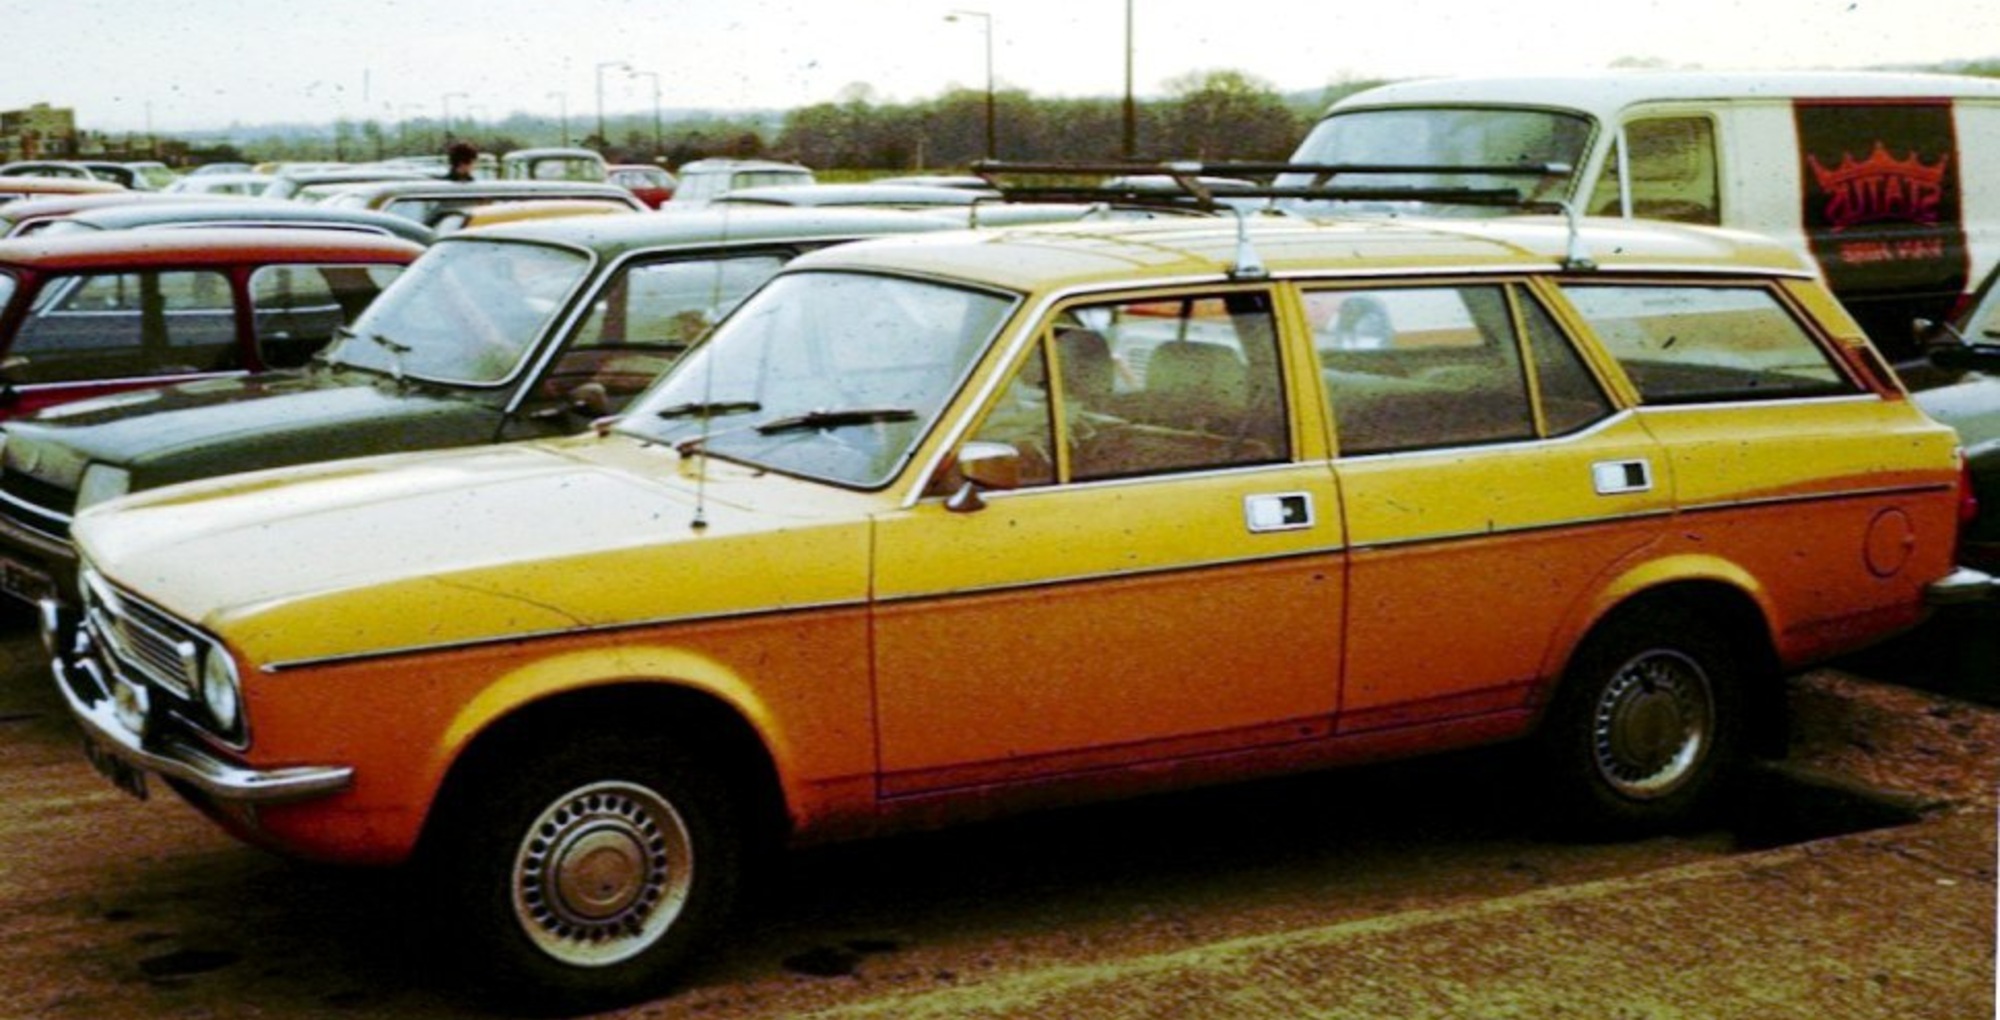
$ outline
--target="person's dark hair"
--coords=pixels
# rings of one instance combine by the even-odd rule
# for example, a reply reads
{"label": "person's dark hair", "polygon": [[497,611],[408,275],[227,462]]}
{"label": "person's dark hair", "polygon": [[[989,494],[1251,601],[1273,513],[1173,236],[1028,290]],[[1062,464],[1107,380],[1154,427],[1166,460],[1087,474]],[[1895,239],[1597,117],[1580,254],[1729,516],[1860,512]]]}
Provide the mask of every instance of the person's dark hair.
{"label": "person's dark hair", "polygon": [[451,164],[468,164],[474,162],[478,156],[477,149],[472,145],[465,142],[458,142],[451,145],[446,152]]}

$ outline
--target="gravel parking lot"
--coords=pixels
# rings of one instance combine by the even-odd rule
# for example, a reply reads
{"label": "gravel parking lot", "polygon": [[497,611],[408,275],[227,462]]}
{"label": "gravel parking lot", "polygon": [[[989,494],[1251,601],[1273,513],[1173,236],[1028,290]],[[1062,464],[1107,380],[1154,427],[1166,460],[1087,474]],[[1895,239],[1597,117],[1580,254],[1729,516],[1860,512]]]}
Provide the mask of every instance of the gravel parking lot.
{"label": "gravel parking lot", "polygon": [[[1760,784],[1731,824],[1678,837],[1609,846],[1548,840],[1525,821],[1528,791],[1504,755],[1476,755],[1172,796],[799,855],[751,910],[738,937],[709,956],[678,995],[614,1014],[627,1017],[960,1016],[1314,1015],[1735,1017],[1983,1015],[1993,989],[1995,776],[2000,773],[2000,713],[1969,698],[1992,676],[1989,621],[1794,680],[1795,734],[1787,771]],[[287,863],[233,842],[171,796],[139,803],[113,790],[85,767],[30,637],[17,631],[0,644],[0,821],[13,840],[0,868],[1,933],[12,950],[0,968],[0,1015],[28,1017],[450,1017],[488,1015],[487,1007],[451,988],[400,877]],[[1915,933],[1855,931],[1901,881],[1917,891],[1899,900]],[[1856,669],[1897,672],[1949,695],[1864,678]],[[1706,930],[1700,920],[1732,903],[1729,931]],[[1865,867],[1871,888],[1842,879]],[[1766,986],[1771,968],[1800,972]]]}

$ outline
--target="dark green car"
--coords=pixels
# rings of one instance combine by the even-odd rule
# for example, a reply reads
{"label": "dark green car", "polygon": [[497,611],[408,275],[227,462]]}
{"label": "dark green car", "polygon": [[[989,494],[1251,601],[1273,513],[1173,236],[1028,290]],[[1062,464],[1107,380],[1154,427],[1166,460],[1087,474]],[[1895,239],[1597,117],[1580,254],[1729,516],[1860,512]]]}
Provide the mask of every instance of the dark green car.
{"label": "dark green car", "polygon": [[0,469],[0,591],[43,607],[45,621],[73,599],[75,557],[67,538],[71,517],[80,508],[129,492],[228,473],[380,453],[496,442],[576,432],[621,408],[733,305],[799,253],[854,238],[948,228],[948,222],[914,213],[866,210],[770,210],[741,208],[554,220],[467,232],[438,241],[308,368],[228,377],[83,401],[7,423]]}

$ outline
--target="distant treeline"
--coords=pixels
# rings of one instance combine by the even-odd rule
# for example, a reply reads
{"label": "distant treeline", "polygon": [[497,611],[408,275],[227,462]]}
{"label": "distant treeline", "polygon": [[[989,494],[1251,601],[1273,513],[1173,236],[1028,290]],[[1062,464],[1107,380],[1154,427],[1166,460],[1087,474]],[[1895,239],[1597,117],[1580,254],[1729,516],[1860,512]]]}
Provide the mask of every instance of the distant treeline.
{"label": "distant treeline", "polygon": [[[437,119],[339,121],[331,126],[301,125],[163,142],[178,164],[231,160],[365,160],[441,152],[448,138],[468,140],[487,152],[568,144],[596,148],[615,162],[661,162],[671,166],[707,156],[785,158],[817,168],[896,171],[959,167],[987,156],[987,93],[960,88],[937,98],[910,103],[878,103],[865,85],[851,86],[839,100],[776,113],[662,115],[623,113],[605,118],[604,138],[597,137],[595,117],[567,119],[518,113],[496,122],[454,121],[449,136]],[[1019,89],[1000,89],[992,95],[993,157],[1012,160],[1065,160],[1201,158],[1279,159],[1290,153],[1311,123],[1333,99],[1379,82],[1344,82],[1313,94],[1282,94],[1266,83],[1237,71],[1212,71],[1171,82],[1166,96],[1134,100],[1130,120],[1131,152],[1127,154],[1127,106],[1122,98],[1041,99]]]}
{"label": "distant treeline", "polygon": [[[1383,82],[1347,79],[1315,92],[1286,94],[1244,71],[1219,70],[1192,74],[1168,83],[1164,96],[1136,99],[1128,115],[1123,98],[1041,98],[1019,89],[1000,89],[991,96],[991,152],[988,148],[989,95],[981,89],[956,89],[936,98],[909,103],[878,103],[868,85],[851,85],[839,100],[783,111],[757,111],[731,115],[677,111],[606,116],[601,138],[594,118],[515,114],[499,121],[368,120],[222,133],[204,138],[152,139],[144,155],[128,135],[124,141],[133,158],[167,158],[178,165],[228,160],[363,160],[440,152],[450,140],[464,139],[491,153],[538,146],[579,145],[596,149],[615,162],[659,162],[671,167],[706,156],[783,158],[819,169],[851,171],[908,171],[961,167],[988,155],[1005,160],[1223,159],[1260,160],[1285,158],[1331,101]],[[2000,59],[1900,69],[2000,77]],[[1622,61],[1614,66],[1645,67],[1648,61]]]}

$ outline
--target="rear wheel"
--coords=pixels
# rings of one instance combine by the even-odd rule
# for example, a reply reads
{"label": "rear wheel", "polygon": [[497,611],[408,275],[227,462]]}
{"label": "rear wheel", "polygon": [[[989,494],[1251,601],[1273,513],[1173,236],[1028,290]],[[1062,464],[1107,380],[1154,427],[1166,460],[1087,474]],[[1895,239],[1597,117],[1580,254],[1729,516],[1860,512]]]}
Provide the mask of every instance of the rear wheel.
{"label": "rear wheel", "polygon": [[690,954],[722,924],[735,894],[742,852],[733,806],[708,766],[657,741],[588,739],[535,757],[508,757],[504,766],[469,777],[447,813],[430,865],[439,871],[459,925],[449,935],[466,949],[471,972],[515,1007],[583,1012],[628,1003],[661,992]]}
{"label": "rear wheel", "polygon": [[1564,827],[1615,836],[1644,835],[1686,824],[1711,802],[1719,781],[1740,756],[1742,660],[1736,649],[1697,615],[1670,606],[1624,612],[1601,625],[1578,651],[1556,697],[1542,735],[1542,748],[1556,795],[1555,820]]}

